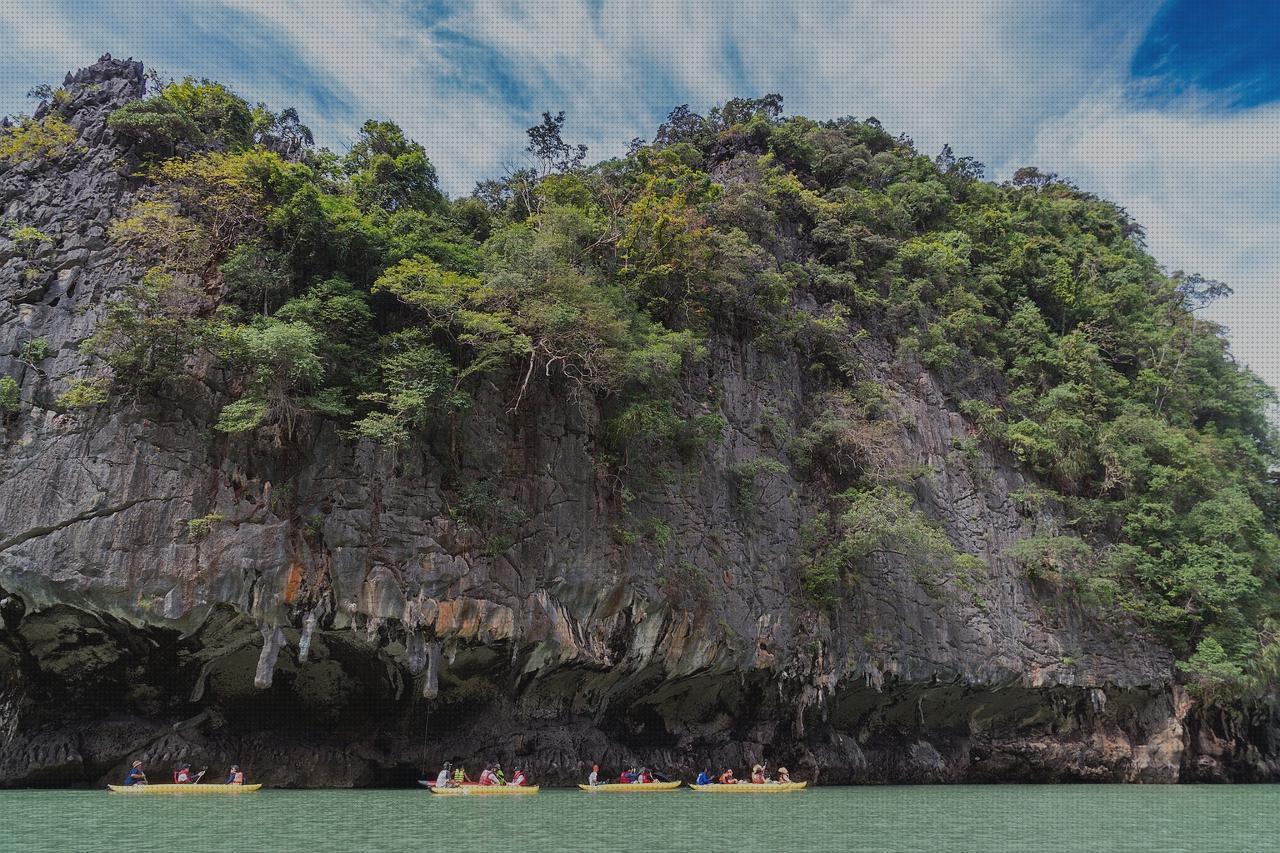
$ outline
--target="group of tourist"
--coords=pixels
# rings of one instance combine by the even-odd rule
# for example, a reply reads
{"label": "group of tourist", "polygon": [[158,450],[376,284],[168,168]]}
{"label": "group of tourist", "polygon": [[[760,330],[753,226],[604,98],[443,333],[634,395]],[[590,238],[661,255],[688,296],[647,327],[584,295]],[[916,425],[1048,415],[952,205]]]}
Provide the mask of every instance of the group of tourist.
{"label": "group of tourist", "polygon": [[756,764],[752,769],[750,780],[736,779],[732,768],[724,768],[719,775],[715,775],[709,766],[700,772],[694,784],[699,785],[726,784],[791,784],[792,780],[786,767],[778,767],[776,778],[769,778],[766,765]]}
{"label": "group of tourist", "polygon": [[[725,784],[790,784],[792,780],[786,767],[780,767],[775,778],[769,778],[766,765],[756,764],[752,769],[750,780],[740,780],[735,777],[732,768],[726,768],[718,775],[714,774],[710,767],[705,768],[698,776],[695,785]],[[595,786],[603,784],[642,784],[670,781],[668,777],[643,767],[638,770],[633,766],[621,772],[616,783],[601,778],[599,764],[593,764],[588,779],[588,785]]]}
{"label": "group of tourist", "polygon": [[512,778],[508,783],[500,763],[494,761],[486,765],[477,780],[472,781],[462,766],[455,767],[446,761],[436,779],[435,786],[440,788],[457,787],[465,785],[498,786],[508,785],[522,787],[529,785],[527,773],[520,767],[515,767]]}
{"label": "group of tourist", "polygon": [[[633,765],[621,772],[615,784],[645,784],[671,781],[668,777],[644,767],[638,769]],[[591,773],[589,775],[588,784],[594,786],[602,784],[599,773],[600,769],[598,764],[593,764]]]}
{"label": "group of tourist", "polygon": [[[177,784],[197,784],[205,774],[206,770],[202,770],[197,773],[193,772],[190,764],[185,763],[178,766],[173,772],[172,783]],[[123,782],[124,786],[144,785],[149,783],[140,760],[135,760],[127,772]],[[234,785],[245,785],[245,775],[238,765],[232,765],[227,778],[223,784]]]}

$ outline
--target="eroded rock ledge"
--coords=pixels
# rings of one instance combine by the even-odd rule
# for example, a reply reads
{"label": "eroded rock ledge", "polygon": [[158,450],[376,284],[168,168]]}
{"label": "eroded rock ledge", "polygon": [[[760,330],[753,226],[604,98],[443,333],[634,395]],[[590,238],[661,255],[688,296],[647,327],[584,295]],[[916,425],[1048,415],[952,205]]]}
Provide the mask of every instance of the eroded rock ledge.
{"label": "eroded rock ledge", "polygon": [[[228,608],[216,608],[191,632],[134,626],[113,617],[59,605],[25,616],[0,644],[0,669],[13,676],[0,698],[0,776],[13,785],[98,785],[110,779],[134,756],[161,772],[179,759],[216,767],[238,761],[267,784],[291,786],[410,785],[422,770],[449,759],[473,767],[489,760],[530,767],[545,784],[573,784],[596,760],[609,767],[639,763],[690,777],[702,764],[743,766],[759,761],[785,765],[823,783],[1005,781],[1249,781],[1275,778],[1280,768],[1273,740],[1278,721],[1264,709],[1200,710],[1178,687],[967,685],[960,681],[907,682],[890,676],[876,687],[861,673],[837,679],[814,691],[806,673],[727,667],[711,646],[679,652],[680,631],[664,616],[652,657],[605,668],[551,653],[545,645],[475,641],[485,628],[447,641],[417,641],[392,624],[351,628],[284,626],[265,631]],[[276,653],[270,686],[261,686],[265,650]],[[643,631],[638,625],[619,631],[618,643],[634,643]],[[308,636],[305,662],[298,646]]]}

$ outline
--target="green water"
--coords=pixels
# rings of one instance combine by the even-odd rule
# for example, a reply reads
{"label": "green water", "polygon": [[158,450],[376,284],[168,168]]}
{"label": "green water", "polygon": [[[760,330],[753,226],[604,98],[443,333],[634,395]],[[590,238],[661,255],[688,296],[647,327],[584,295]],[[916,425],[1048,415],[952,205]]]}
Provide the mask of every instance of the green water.
{"label": "green water", "polygon": [[452,853],[564,851],[699,851],[733,853],[745,851],[1256,851],[1280,849],[1280,785],[1262,786],[997,786],[828,788],[783,795],[704,795],[682,790],[670,793],[606,795],[557,790],[528,798],[435,798],[423,791],[269,791],[235,797],[125,797],[90,791],[0,791],[0,851],[81,851],[314,851],[448,851]]}

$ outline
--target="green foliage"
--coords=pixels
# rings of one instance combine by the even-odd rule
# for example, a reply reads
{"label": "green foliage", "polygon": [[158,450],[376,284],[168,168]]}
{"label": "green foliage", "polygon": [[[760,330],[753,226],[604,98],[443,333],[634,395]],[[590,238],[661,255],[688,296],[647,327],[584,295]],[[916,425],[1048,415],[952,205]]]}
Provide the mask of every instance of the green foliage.
{"label": "green foliage", "polygon": [[8,415],[17,412],[20,406],[20,387],[17,381],[11,376],[5,375],[0,378],[0,414]]}
{"label": "green foliage", "polygon": [[730,479],[733,484],[733,501],[739,512],[748,516],[754,513],[761,481],[782,476],[788,472],[787,466],[774,458],[761,456],[731,464],[728,469]]}
{"label": "green foliage", "polygon": [[181,81],[168,83],[153,97],[128,103],[113,112],[108,119],[108,127],[139,142],[149,150],[171,154],[181,147],[216,146],[240,151],[253,143],[254,117],[248,104],[220,84],[188,77]]}
{"label": "green foliage", "polygon": [[33,259],[40,245],[44,243],[51,243],[52,239],[46,234],[31,226],[19,226],[9,230],[8,235],[19,252],[27,259]]}
{"label": "green foliage", "polygon": [[1021,540],[1005,551],[1006,555],[1015,560],[1030,577],[1057,583],[1070,576],[1085,571],[1095,556],[1094,548],[1077,536],[1067,535],[1049,535],[1039,534]]}
{"label": "green foliage", "polygon": [[286,436],[293,436],[303,415],[313,412],[335,417],[348,415],[352,412],[337,389],[324,386],[326,371],[322,355],[321,335],[306,322],[288,322],[275,317],[259,317],[247,325],[221,328],[220,334],[224,355],[245,377],[245,387],[240,399],[224,407],[215,428],[227,432],[243,432],[267,425],[279,425]]}
{"label": "green foliage", "polygon": [[12,166],[58,160],[70,151],[76,140],[76,131],[58,113],[51,113],[40,119],[23,118],[15,125],[0,129],[0,161]]}
{"label": "green foliage", "polygon": [[187,520],[187,526],[188,540],[193,542],[205,538],[212,530],[215,525],[225,520],[225,516],[217,513],[211,513],[204,516]]}
{"label": "green foliage", "polygon": [[851,488],[833,497],[831,511],[821,512],[801,529],[800,540],[802,556],[798,565],[801,584],[810,600],[823,606],[832,606],[839,601],[841,589],[853,571],[866,567],[873,558],[891,558],[903,561],[928,589],[938,590],[952,584],[970,590],[977,576],[985,570],[985,565],[975,557],[958,553],[943,530],[916,508],[910,495],[893,486],[876,485]]}
{"label": "green foliage", "polygon": [[912,498],[901,490],[888,486],[879,486],[868,489],[855,489],[844,492],[839,498],[845,505],[838,522],[844,532],[843,545],[847,557],[857,560],[881,554],[891,555],[906,559],[922,570],[926,570],[935,563],[948,561],[955,556],[953,547],[943,531],[914,508]]}
{"label": "green foliage", "polygon": [[19,356],[22,361],[34,366],[47,358],[50,352],[50,347],[47,339],[43,337],[37,337],[29,340],[23,344]]}
{"label": "green foliage", "polygon": [[369,120],[363,125],[359,138],[343,161],[343,166],[350,179],[350,187],[361,208],[377,207],[389,211],[405,208],[434,208],[444,201],[437,188],[437,176],[421,145],[406,138],[400,128],[393,123]]}
{"label": "green foliage", "polygon": [[111,384],[110,379],[102,377],[92,377],[75,380],[67,390],[61,394],[58,401],[60,405],[71,409],[88,408],[105,404],[109,399]]}
{"label": "green foliage", "polygon": [[448,417],[467,410],[471,398],[457,387],[458,373],[450,359],[430,343],[426,335],[417,330],[406,330],[388,338],[378,367],[382,377],[381,387],[386,391],[365,393],[361,398],[379,407],[355,423],[358,434],[387,445],[399,445],[421,436],[431,427],[433,419]]}
{"label": "green foliage", "polygon": [[260,310],[265,316],[281,303],[292,287],[292,272],[288,257],[283,253],[272,249],[255,240],[237,246],[219,267],[226,292],[226,301],[249,310]]}
{"label": "green foliage", "polygon": [[456,516],[470,529],[479,533],[484,537],[485,549],[489,554],[499,554],[509,549],[515,542],[521,527],[528,519],[527,514],[513,501],[501,494],[498,484],[493,479],[478,479],[468,482],[459,488],[455,511]]}
{"label": "green foliage", "polygon": [[673,564],[663,563],[660,568],[659,584],[664,597],[673,608],[689,611],[703,610],[710,606],[714,593],[714,587],[704,571],[687,559],[680,559]]}
{"label": "green foliage", "polygon": [[1187,661],[1177,661],[1177,668],[1189,677],[1191,690],[1200,696],[1211,699],[1235,687],[1244,677],[1244,668],[1237,657],[1229,654],[1225,648],[1213,637],[1207,637],[1199,642],[1194,652]]}
{"label": "green foliage", "polygon": [[807,427],[791,441],[790,451],[799,466],[814,476],[819,476],[833,483],[848,483],[861,476],[880,477],[896,464],[897,458],[896,444],[897,418],[895,403],[882,387],[872,382],[862,382],[849,389],[832,390],[819,395],[814,404],[817,414]]}
{"label": "green foliage", "polygon": [[[110,369],[114,385],[132,392],[151,391],[184,378],[184,362],[197,350],[206,335],[206,327],[199,316],[204,305],[201,292],[154,268],[139,281],[128,286],[121,297],[107,303],[104,319],[97,326],[93,335],[81,343],[81,352],[103,360]],[[73,395],[71,399],[93,400],[106,385],[99,384],[93,393],[87,387]]]}

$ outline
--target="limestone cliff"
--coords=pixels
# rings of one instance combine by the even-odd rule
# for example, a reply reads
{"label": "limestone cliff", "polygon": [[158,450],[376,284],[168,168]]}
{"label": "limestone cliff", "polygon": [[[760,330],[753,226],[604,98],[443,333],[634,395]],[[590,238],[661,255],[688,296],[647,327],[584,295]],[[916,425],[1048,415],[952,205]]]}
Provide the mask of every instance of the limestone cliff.
{"label": "limestone cliff", "polygon": [[[181,397],[73,413],[55,401],[84,367],[77,346],[137,269],[105,233],[138,192],[137,155],[105,126],[108,113],[143,92],[141,63],[106,58],[66,79],[76,149],[57,163],[29,163],[0,171],[0,215],[48,237],[27,252],[0,237],[0,371],[19,380],[21,411],[5,418],[0,471],[0,777],[7,784],[99,784],[135,756],[158,768],[181,758],[212,766],[239,760],[258,781],[288,785],[403,783],[445,759],[527,764],[544,783],[573,781],[588,764],[643,764],[689,775],[702,765],[768,763],[820,781],[1107,780],[1280,778],[1280,720],[1273,709],[1238,715],[1202,708],[1177,686],[1171,653],[1132,625],[1101,621],[1080,610],[1050,584],[1029,578],[1005,552],[1040,520],[1014,500],[1027,478],[1012,459],[985,445],[959,453],[971,429],[925,369],[906,370],[873,335],[857,346],[898,410],[889,450],[917,466],[913,497],[962,551],[980,557],[987,570],[963,583],[931,576],[892,554],[877,556],[843,608],[817,608],[803,597],[796,571],[800,531],[821,497],[787,465],[757,477],[750,507],[733,498],[741,462],[787,456],[761,419],[798,431],[816,390],[799,355],[777,356],[729,333],[711,339],[707,357],[687,370],[680,393],[713,404],[728,424],[723,440],[670,481],[640,492],[624,511],[613,476],[597,459],[601,415],[592,401],[545,384],[511,411],[501,381],[466,415],[457,435],[468,452],[452,471],[442,446],[390,452],[323,427],[299,450],[211,431],[221,385],[216,368]],[[509,536],[496,537],[459,520],[457,482],[482,478],[517,512]],[[25,341],[46,338],[51,354],[34,364],[20,357]],[[660,523],[664,536],[631,533],[627,517]]]}

